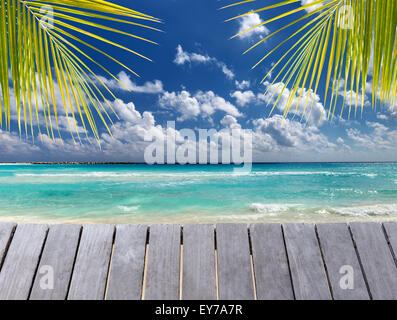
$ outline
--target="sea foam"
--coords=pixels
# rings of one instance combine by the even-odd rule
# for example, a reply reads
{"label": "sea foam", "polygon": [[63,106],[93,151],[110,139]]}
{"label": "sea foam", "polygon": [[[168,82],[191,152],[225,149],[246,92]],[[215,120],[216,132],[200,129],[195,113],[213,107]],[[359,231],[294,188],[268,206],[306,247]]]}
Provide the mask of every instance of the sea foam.
{"label": "sea foam", "polygon": [[258,213],[266,213],[270,215],[276,215],[279,213],[283,212],[287,212],[291,208],[299,206],[300,205],[294,204],[272,204],[256,203],[252,203],[250,206],[251,210]]}

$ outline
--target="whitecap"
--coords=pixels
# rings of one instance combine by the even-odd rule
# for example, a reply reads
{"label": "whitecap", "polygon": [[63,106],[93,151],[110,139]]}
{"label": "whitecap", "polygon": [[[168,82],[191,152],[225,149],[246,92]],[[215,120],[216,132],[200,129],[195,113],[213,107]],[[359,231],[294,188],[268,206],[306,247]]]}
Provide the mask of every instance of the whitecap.
{"label": "whitecap", "polygon": [[139,206],[118,206],[117,208],[125,212],[134,212],[138,210],[139,208]]}
{"label": "whitecap", "polygon": [[269,215],[276,215],[279,213],[283,212],[287,212],[291,208],[299,206],[300,205],[294,204],[287,204],[289,205],[283,204],[271,204],[257,203],[253,203],[250,205],[250,209],[258,213],[265,213]]}
{"label": "whitecap", "polygon": [[[376,204],[372,205],[362,205],[346,207],[333,207],[326,210],[330,213],[346,216],[354,216],[358,217],[363,216],[376,216],[393,215],[397,214],[397,204]],[[319,211],[316,212],[320,213]]]}

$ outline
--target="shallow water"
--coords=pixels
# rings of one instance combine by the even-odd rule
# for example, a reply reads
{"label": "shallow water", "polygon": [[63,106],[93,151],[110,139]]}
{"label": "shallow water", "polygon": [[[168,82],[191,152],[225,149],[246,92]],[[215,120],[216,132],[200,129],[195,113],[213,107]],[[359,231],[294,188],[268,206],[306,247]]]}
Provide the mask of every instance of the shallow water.
{"label": "shallow water", "polygon": [[233,166],[216,165],[208,166],[177,166],[119,165],[0,165],[0,220],[33,222],[134,223],[261,222],[292,222],[301,221],[310,222],[343,221],[397,220],[397,163],[370,164],[366,163],[342,164],[255,164],[249,173],[235,173]]}

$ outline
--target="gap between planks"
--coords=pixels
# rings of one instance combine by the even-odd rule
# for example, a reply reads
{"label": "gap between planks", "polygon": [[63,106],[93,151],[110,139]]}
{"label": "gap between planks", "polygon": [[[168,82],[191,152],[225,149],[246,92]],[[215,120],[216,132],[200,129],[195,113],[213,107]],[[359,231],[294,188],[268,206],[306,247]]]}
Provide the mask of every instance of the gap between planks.
{"label": "gap between planks", "polygon": [[[353,236],[353,234],[349,224],[348,223],[348,228],[350,236],[353,242],[353,245],[355,250],[362,274],[363,274],[364,282],[369,296],[370,300],[374,300],[373,299],[371,291],[367,277],[366,273],[363,266],[359,251],[357,246],[356,241]],[[382,225],[383,227],[383,224]]]}
{"label": "gap between planks", "polygon": [[[147,226],[147,233],[145,253],[144,266],[142,274],[142,290],[141,299],[145,299],[145,292],[147,276],[147,266],[148,256],[150,249],[150,226]],[[180,249],[179,286],[180,290],[179,295],[179,299],[182,299],[183,275],[183,226],[180,226],[181,230]],[[347,224],[350,236],[352,238],[353,244],[359,263],[370,298],[372,297],[365,270],[364,270],[359,252],[349,224]],[[213,233],[213,238],[215,249],[215,274],[216,298],[219,299],[219,286],[218,263],[218,253],[216,239],[216,224]],[[255,269],[252,252],[252,246],[250,232],[250,226],[247,224],[247,230],[249,238],[249,249],[252,277],[254,292],[254,299],[257,299],[256,285],[255,280]],[[1,272],[3,265],[13,239],[17,225],[14,225],[2,257],[0,257],[0,272]],[[112,267],[112,259],[114,251],[114,245],[117,228],[115,228],[112,245],[111,255],[110,256],[104,296],[105,300],[109,283],[109,277]],[[320,242],[317,230],[317,223],[315,229],[318,243],[320,248],[321,258],[326,274],[329,289],[333,298],[332,288],[329,281],[330,281],[327,268],[323,254],[323,249]],[[382,229],[390,251],[397,266],[396,255],[390,243],[388,235],[383,224],[381,224]],[[46,244],[48,233],[48,229],[42,246],[32,283],[32,284],[37,275],[38,269],[43,251]],[[295,297],[294,283],[291,276],[290,263],[287,250],[286,251],[288,265],[294,297]],[[78,242],[76,250],[76,257],[77,255],[79,250],[82,232],[83,232],[84,224],[81,228]],[[284,231],[282,227],[283,244],[285,248],[285,240]],[[73,274],[76,261],[75,257],[72,270],[72,274]],[[68,293],[70,288],[71,278],[69,278]]]}

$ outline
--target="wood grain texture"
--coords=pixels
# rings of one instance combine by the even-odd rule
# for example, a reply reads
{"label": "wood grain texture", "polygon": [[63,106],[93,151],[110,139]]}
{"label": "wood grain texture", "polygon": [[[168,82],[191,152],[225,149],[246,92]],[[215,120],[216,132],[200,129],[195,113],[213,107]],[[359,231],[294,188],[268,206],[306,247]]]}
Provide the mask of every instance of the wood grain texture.
{"label": "wood grain texture", "polygon": [[[361,269],[354,245],[347,224],[343,223],[326,223],[317,225],[317,231],[322,251],[328,274],[333,296],[335,300],[367,300],[370,298]],[[352,276],[352,288],[350,289],[345,285],[341,284],[342,279],[349,271],[353,271]]]}
{"label": "wood grain texture", "polygon": [[183,228],[183,267],[182,298],[186,300],[216,300],[215,244],[214,225],[195,224],[193,225],[185,225]]}
{"label": "wood grain texture", "polygon": [[381,223],[362,223],[356,222],[349,224],[358,252],[367,281],[372,298],[376,300],[381,299],[389,300],[393,299],[397,299],[397,269],[383,230]]}
{"label": "wood grain texture", "polygon": [[106,300],[137,300],[141,299],[145,258],[146,244],[148,227],[143,225],[120,225],[116,227],[116,234],[110,271],[109,283]]}
{"label": "wood grain texture", "polygon": [[[0,299],[40,300],[51,299],[104,299],[107,290],[107,299],[140,299],[144,290],[144,299],[177,300],[181,297],[185,299],[216,299],[216,266],[218,274],[218,294],[220,299],[233,299],[237,300],[254,299],[254,280],[258,299],[331,299],[330,285],[334,299],[397,299],[397,222],[373,223],[355,223],[346,224],[289,224],[255,224],[250,226],[250,233],[246,224],[218,224],[214,235],[214,225],[185,225],[183,231],[183,254],[181,262],[181,226],[177,225],[154,225],[150,227],[148,252],[146,243],[149,227],[138,225],[121,225],[116,228],[111,225],[86,225],[82,227],[74,225],[35,225],[0,223]],[[354,274],[354,290],[340,288],[342,266],[352,266]],[[39,283],[49,271],[39,272],[45,266],[52,266],[54,273],[54,290],[43,290]],[[143,274],[146,266],[146,288],[143,288]],[[252,246],[252,264],[250,253],[249,239]],[[180,273],[181,263],[183,271],[180,284]]]}
{"label": "wood grain texture", "polygon": [[395,261],[397,265],[397,259],[396,261],[397,255],[397,222],[387,222],[383,224],[387,235],[387,237],[393,252],[393,256],[395,260]]}
{"label": "wood grain texture", "polygon": [[[73,267],[77,251],[80,235],[81,225],[52,225],[49,230],[46,242],[42,254],[37,274],[36,275],[30,297],[31,300],[65,300],[67,296],[69,286],[72,274]],[[52,273],[53,279],[53,288],[48,287],[48,278]]]}
{"label": "wood grain texture", "polygon": [[318,242],[315,231],[314,224],[298,223],[283,224],[284,234],[293,284],[296,300],[326,300],[331,299],[331,296]]}
{"label": "wood grain texture", "polygon": [[152,225],[150,227],[148,256],[147,263],[147,271],[145,293],[144,300],[179,300],[180,282],[180,250],[181,228],[179,225]]}
{"label": "wood grain texture", "polygon": [[254,293],[250,255],[248,232],[247,224],[218,224],[216,227],[216,233],[218,264],[218,284],[219,298],[222,300],[251,300],[255,298]]}
{"label": "wood grain texture", "polygon": [[281,226],[280,224],[254,224],[250,226],[250,232],[252,247],[254,270],[257,296],[258,300],[294,300],[293,291],[284,241]]}
{"label": "wood grain texture", "polygon": [[104,299],[107,278],[110,258],[112,249],[114,230],[114,225],[84,225],[73,273],[68,298],[70,300],[100,300]]}
{"label": "wood grain texture", "polygon": [[37,225],[19,224],[16,229],[2,268],[0,274],[0,300],[24,300],[28,299],[29,293],[32,285],[36,270],[38,266],[40,257],[45,240],[48,228],[46,225]]}
{"label": "wood grain texture", "polygon": [[12,237],[14,231],[16,226],[16,224],[12,223],[1,223],[0,226],[0,271],[4,261],[6,253]]}

